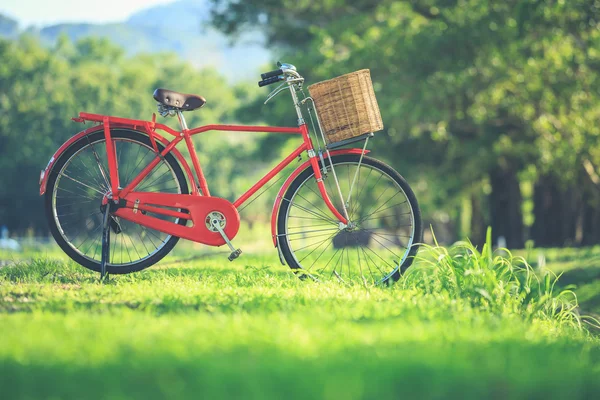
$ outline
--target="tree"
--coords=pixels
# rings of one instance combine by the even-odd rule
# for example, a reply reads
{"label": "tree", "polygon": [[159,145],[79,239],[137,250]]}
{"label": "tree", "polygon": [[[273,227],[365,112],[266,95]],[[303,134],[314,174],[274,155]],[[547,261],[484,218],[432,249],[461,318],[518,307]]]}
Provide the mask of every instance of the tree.
{"label": "tree", "polygon": [[[103,39],[85,39],[74,44],[63,36],[52,49],[43,48],[33,37],[23,36],[14,41],[0,39],[0,56],[3,61],[0,67],[0,168],[3,172],[0,180],[0,224],[8,226],[10,230],[21,234],[30,228],[45,234],[47,231],[42,200],[39,196],[38,181],[39,174],[57,148],[72,135],[87,127],[72,122],[70,118],[82,111],[140,119],[149,119],[156,106],[151,94],[156,87],[164,87],[185,92],[197,92],[208,99],[208,105],[203,109],[187,115],[190,126],[230,119],[239,102],[233,89],[226,84],[224,78],[211,70],[198,71],[173,55],[141,55],[127,58],[122,49]],[[250,157],[254,149],[250,144],[234,147],[221,136],[199,135],[195,140],[208,179],[222,184],[213,188],[216,194],[232,198],[233,193],[223,189],[224,183],[233,182],[235,188],[247,187],[241,164],[220,162],[220,157],[228,158],[235,152],[240,158]],[[166,120],[172,126],[177,126],[174,120]]]}
{"label": "tree", "polygon": [[[348,2],[337,0],[321,2],[215,0],[215,23],[226,32],[234,34],[249,24],[261,26],[268,35],[270,43],[291,59],[302,59],[302,64],[310,67],[309,78],[322,79],[360,68],[371,68],[386,129],[378,147],[403,174],[408,175],[421,200],[426,218],[433,222],[447,220],[458,227],[465,196],[471,199],[471,225],[491,223],[495,237],[504,236],[509,247],[521,247],[524,242],[522,175],[533,166],[540,181],[549,173],[561,186],[581,175],[582,163],[591,178],[597,177],[595,151],[591,144],[597,143],[598,81],[595,77],[598,65],[598,3],[581,0],[570,1],[552,0],[529,1],[431,0],[414,1]],[[562,243],[573,238],[573,228],[554,232],[550,234]],[[538,196],[534,196],[536,223],[546,218]],[[532,229],[533,239],[543,243],[537,235],[544,229]],[[471,226],[471,232],[483,232],[480,226]],[[481,197],[487,198],[487,206],[481,207]],[[586,194],[587,206],[594,208]]]}

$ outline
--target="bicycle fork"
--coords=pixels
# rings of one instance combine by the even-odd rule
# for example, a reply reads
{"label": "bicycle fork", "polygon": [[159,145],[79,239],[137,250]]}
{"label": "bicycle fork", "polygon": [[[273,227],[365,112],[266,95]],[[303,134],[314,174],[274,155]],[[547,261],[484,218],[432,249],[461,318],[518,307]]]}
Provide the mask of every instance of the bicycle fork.
{"label": "bicycle fork", "polygon": [[[326,150],[337,190],[341,203],[343,215],[339,212],[333,204],[326,190],[323,179],[319,162],[319,157],[322,161],[322,155],[317,157],[308,131],[308,127],[303,117],[302,111],[300,106],[308,99],[313,100],[310,98],[305,98],[301,103],[292,84],[289,87],[298,117],[298,121],[304,141],[307,145],[307,151],[317,184],[320,193],[326,205],[329,209],[340,222],[340,229],[347,227],[350,222],[346,204],[340,187],[336,173],[331,160],[331,154]],[[322,135],[322,130],[317,116],[320,130]],[[312,116],[309,110],[309,115],[312,121]],[[324,162],[323,165],[326,169]],[[325,140],[323,136],[324,144]]]}
{"label": "bicycle fork", "polygon": [[300,126],[304,140],[308,147],[307,150],[309,160],[314,172],[314,176],[316,180],[319,191],[327,207],[333,214],[345,227],[349,222],[348,215],[340,188],[335,173],[332,168],[334,175],[334,177],[340,198],[344,215],[341,214],[333,204],[328,194],[323,181],[323,177],[321,172],[321,168],[319,164],[319,160],[312,145],[312,141],[310,139],[307,126],[301,118],[300,121],[302,124]]}

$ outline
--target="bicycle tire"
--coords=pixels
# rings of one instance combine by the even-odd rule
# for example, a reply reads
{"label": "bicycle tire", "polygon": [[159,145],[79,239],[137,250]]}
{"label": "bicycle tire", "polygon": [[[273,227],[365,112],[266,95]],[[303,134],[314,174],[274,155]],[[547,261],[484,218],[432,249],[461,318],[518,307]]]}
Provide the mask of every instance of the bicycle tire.
{"label": "bicycle tire", "polygon": [[[399,188],[399,192],[403,193],[411,213],[412,229],[411,240],[406,250],[406,254],[391,271],[386,271],[380,279],[370,279],[376,284],[384,284],[396,281],[411,265],[422,241],[422,226],[421,215],[417,200],[412,190],[404,178],[396,171],[388,165],[371,157],[363,156],[361,167],[380,172],[382,176],[387,176]],[[310,270],[302,266],[302,262],[293,253],[298,252],[290,242],[296,238],[290,239],[297,231],[290,231],[291,210],[293,206],[295,197],[299,195],[299,190],[308,182],[313,182],[316,188],[313,169],[309,167],[296,177],[284,194],[278,215],[277,224],[278,243],[282,254],[289,267],[301,277],[311,276],[316,279],[321,279],[318,274],[315,278]],[[331,235],[323,240],[333,240],[341,234],[333,228],[334,224],[324,217],[333,214],[322,205],[309,201],[312,206],[301,207],[311,224],[317,219],[321,217],[324,226],[333,226],[323,230],[327,233],[321,233],[316,230],[304,232],[313,232],[314,237]],[[332,157],[331,161],[336,169],[340,183],[345,180],[343,165],[357,166],[361,155],[339,155]],[[342,212],[339,200],[335,201],[338,195],[335,191],[334,186],[330,184],[327,190],[338,211]],[[355,244],[347,247],[359,247],[358,241],[362,240],[355,234]],[[369,253],[362,249],[364,254],[361,259],[368,261]],[[347,188],[351,187],[352,174],[349,173]],[[360,265],[361,255],[358,249],[356,259]],[[338,279],[345,280],[339,271],[335,273]],[[352,237],[351,232],[346,234],[346,246],[348,243],[348,237]],[[364,283],[365,277],[361,267],[360,275]],[[348,250],[347,255],[349,265],[351,251]],[[332,176],[329,172],[327,180],[332,181]],[[343,262],[344,249],[339,257]],[[325,160],[325,165],[330,166],[329,161]],[[381,235],[379,242],[385,242]],[[321,251],[325,252],[331,243]],[[318,229],[320,225],[312,225]],[[343,264],[341,268],[342,274],[344,270]],[[314,199],[320,198],[313,194]],[[350,264],[347,270],[350,274]],[[359,198],[363,193],[358,193]],[[368,181],[368,176],[364,179]],[[301,218],[299,214],[296,218]]]}
{"label": "bicycle tire", "polygon": [[[67,239],[62,227],[59,227],[60,221],[56,210],[57,198],[55,190],[58,178],[65,167],[78,154],[82,154],[85,150],[90,148],[96,152],[96,145],[99,152],[104,146],[105,137],[103,130],[98,130],[82,138],[68,147],[60,156],[49,173],[45,202],[46,215],[50,231],[60,248],[73,260],[84,267],[96,272],[100,272],[100,260],[83,254]],[[111,274],[124,274],[139,271],[149,267],[158,262],[170,252],[178,241],[179,237],[167,235],[153,253],[136,261],[130,256],[130,262],[124,263],[111,262],[107,263],[107,272]],[[128,129],[114,128],[111,131],[111,137],[115,143],[126,142],[144,147],[150,152],[154,153],[152,145],[148,136],[138,131]],[[171,170],[178,187],[175,193],[187,194],[189,193],[186,177],[180,165],[172,153],[168,153],[164,158],[164,164]],[[120,224],[128,224],[152,231],[132,222],[120,220]],[[179,218],[175,222],[181,225],[185,225],[187,221]],[[93,176],[88,170],[86,177],[91,181]],[[159,151],[163,150],[164,146],[157,142]],[[91,182],[87,182],[88,187],[92,186]],[[118,235],[113,233],[115,240]],[[100,231],[97,236],[102,236]]]}

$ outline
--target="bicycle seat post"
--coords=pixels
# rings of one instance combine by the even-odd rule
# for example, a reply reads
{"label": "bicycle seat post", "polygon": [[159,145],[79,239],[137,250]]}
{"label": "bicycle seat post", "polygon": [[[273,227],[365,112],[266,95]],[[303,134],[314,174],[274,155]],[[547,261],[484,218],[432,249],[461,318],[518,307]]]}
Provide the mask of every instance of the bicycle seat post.
{"label": "bicycle seat post", "polygon": [[177,115],[182,131],[187,131],[188,129],[188,127],[184,117],[181,111],[177,111]]}

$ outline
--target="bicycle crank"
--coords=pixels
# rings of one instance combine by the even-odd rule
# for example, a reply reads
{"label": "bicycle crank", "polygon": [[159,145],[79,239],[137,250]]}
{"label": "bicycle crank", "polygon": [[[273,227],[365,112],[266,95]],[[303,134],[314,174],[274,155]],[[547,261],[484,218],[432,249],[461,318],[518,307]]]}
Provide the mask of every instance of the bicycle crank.
{"label": "bicycle crank", "polygon": [[220,234],[232,252],[228,257],[229,261],[232,261],[240,256],[242,252],[241,249],[235,249],[228,237],[226,235],[223,229],[224,229],[227,223],[225,216],[221,213],[217,211],[211,211],[207,216],[205,222],[207,227],[210,231],[217,232]]}
{"label": "bicycle crank", "polygon": [[[235,237],[240,227],[239,214],[235,206],[228,200],[216,197],[179,194],[144,192],[131,192],[121,199],[125,205],[118,208],[113,214],[121,220],[125,220],[178,237],[213,246],[222,246]],[[212,219],[216,218],[219,222],[218,225],[224,233],[212,225]],[[177,218],[176,222],[160,218],[164,215],[172,218]],[[207,218],[212,213],[219,213],[214,218]],[[186,220],[186,224],[179,223],[180,220]]]}

